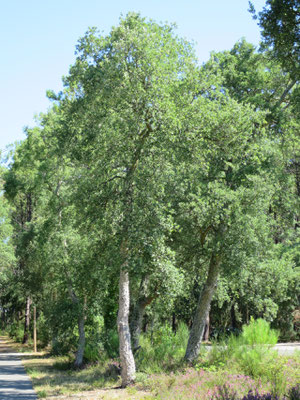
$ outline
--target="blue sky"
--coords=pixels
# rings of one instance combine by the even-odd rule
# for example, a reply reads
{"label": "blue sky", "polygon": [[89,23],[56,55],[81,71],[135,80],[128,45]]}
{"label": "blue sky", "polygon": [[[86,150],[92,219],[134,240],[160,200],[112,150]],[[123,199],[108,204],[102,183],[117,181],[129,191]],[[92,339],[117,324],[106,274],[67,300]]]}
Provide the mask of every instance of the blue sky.
{"label": "blue sky", "polygon": [[[68,73],[69,66],[74,62],[74,53],[76,42],[86,31],[88,27],[95,26],[106,35],[112,26],[118,24],[120,14],[126,15],[130,11],[138,11],[143,16],[148,17],[160,22],[175,22],[178,26],[178,34],[195,42],[196,52],[200,62],[208,60],[210,51],[229,50],[236,41],[244,37],[250,42],[258,45],[260,38],[259,28],[248,13],[248,0],[129,0],[125,1],[117,0],[12,0],[8,1],[0,0],[0,47],[1,51],[0,76],[1,97],[0,104],[0,149],[13,142],[25,138],[23,127],[35,125],[34,115],[47,110],[49,103],[45,95],[47,88],[58,92],[62,87],[61,78]],[[253,0],[256,9],[261,10],[266,0]]]}

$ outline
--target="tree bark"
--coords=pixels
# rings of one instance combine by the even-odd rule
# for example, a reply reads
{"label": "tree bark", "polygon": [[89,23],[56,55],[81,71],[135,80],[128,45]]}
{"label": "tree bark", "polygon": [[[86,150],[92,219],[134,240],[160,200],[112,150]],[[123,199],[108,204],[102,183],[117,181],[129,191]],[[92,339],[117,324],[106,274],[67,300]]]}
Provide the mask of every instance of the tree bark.
{"label": "tree bark", "polygon": [[146,307],[151,304],[153,300],[158,296],[155,288],[154,295],[145,296],[145,291],[146,279],[144,278],[141,283],[139,292],[139,297],[134,307],[131,318],[130,329],[132,341],[133,351],[135,353],[139,347],[139,342],[140,336],[142,329],[143,318]]}
{"label": "tree bark", "polygon": [[129,308],[130,304],[129,283],[129,273],[121,267],[120,275],[119,288],[119,306],[117,322],[118,326],[119,340],[119,348],[121,363],[121,369],[122,387],[126,387],[135,381],[135,363],[132,351],[131,344],[131,338],[129,326]]}
{"label": "tree bark", "polygon": [[145,305],[139,301],[138,301],[135,306],[132,313],[132,316],[130,328],[132,340],[133,352],[135,353],[139,347],[139,341],[142,328],[142,324],[144,312],[146,305]]}
{"label": "tree bark", "polygon": [[25,320],[24,325],[24,334],[22,343],[24,344],[28,343],[29,335],[30,316],[30,310],[31,302],[31,298],[28,296],[26,300]]}
{"label": "tree bark", "polygon": [[174,334],[176,334],[177,328],[178,327],[177,324],[176,316],[174,312],[173,311],[172,318],[172,330]]}
{"label": "tree bark", "polygon": [[185,356],[185,361],[191,362],[196,359],[200,351],[200,347],[205,327],[207,316],[209,312],[211,301],[216,287],[219,270],[219,264],[220,262],[218,258],[215,254],[212,254],[210,261],[209,269],[207,279],[199,299],[192,327],[190,333],[186,351]]}
{"label": "tree bark", "polygon": [[33,333],[34,339],[34,353],[38,352],[37,351],[37,335],[36,318],[36,306],[34,306],[33,313],[34,319],[33,317],[34,325]]}
{"label": "tree bark", "polygon": [[80,368],[82,366],[83,362],[83,358],[85,346],[85,310],[86,304],[84,304],[83,308],[80,307],[80,303],[78,298],[76,294],[73,289],[72,284],[71,278],[68,275],[67,269],[65,269],[68,280],[68,289],[70,297],[73,303],[77,308],[78,316],[77,320],[78,326],[78,331],[79,335],[78,346],[76,354],[76,357],[74,365],[76,368]]}
{"label": "tree bark", "polygon": [[83,313],[81,313],[78,317],[78,330],[79,334],[78,349],[77,349],[75,362],[74,364],[76,368],[80,368],[81,367],[83,363],[83,359],[85,346],[85,319]]}
{"label": "tree bark", "polygon": [[209,311],[210,311],[209,309],[207,316],[205,324],[205,327],[203,336],[203,340],[207,342],[209,340],[210,328],[210,320]]}

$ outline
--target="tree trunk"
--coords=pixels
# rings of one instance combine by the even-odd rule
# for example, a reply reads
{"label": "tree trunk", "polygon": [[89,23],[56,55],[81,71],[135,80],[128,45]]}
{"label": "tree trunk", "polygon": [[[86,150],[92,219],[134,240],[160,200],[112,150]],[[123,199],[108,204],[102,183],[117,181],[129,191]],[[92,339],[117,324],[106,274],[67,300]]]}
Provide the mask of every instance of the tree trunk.
{"label": "tree trunk", "polygon": [[173,311],[172,318],[172,330],[174,334],[176,334],[178,325],[177,322],[175,313]]}
{"label": "tree trunk", "polygon": [[211,301],[216,287],[219,269],[219,260],[214,253],[211,257],[207,279],[199,299],[192,327],[190,333],[186,351],[185,356],[185,361],[191,362],[196,359],[200,351],[200,347],[206,322],[207,316],[209,312]]}
{"label": "tree trunk", "polygon": [[5,329],[6,325],[6,316],[4,308],[2,308],[1,317],[1,329]]}
{"label": "tree trunk", "polygon": [[121,363],[121,369],[122,387],[125,387],[134,382],[135,378],[135,363],[131,347],[131,338],[129,326],[129,308],[130,304],[129,283],[129,273],[121,267],[120,275],[119,288],[119,306],[117,324],[118,324],[119,342],[119,348]]}
{"label": "tree trunk", "polygon": [[[132,339],[133,352],[135,353],[139,347],[139,342],[140,336],[142,329],[143,315],[144,317],[145,308],[152,303],[152,302],[157,296],[157,294],[155,290],[155,294],[151,296],[147,296],[147,297],[142,294],[140,295],[136,304],[134,307],[132,314],[130,326],[130,330]],[[140,289],[140,292],[144,292],[144,281],[142,281]]]}
{"label": "tree trunk", "polygon": [[209,340],[210,328],[210,321],[209,310],[207,316],[207,318],[206,319],[204,332],[203,336],[203,340],[207,342]]}
{"label": "tree trunk", "polygon": [[232,304],[230,312],[231,318],[231,325],[235,330],[237,327],[237,322],[235,312],[234,304]]}
{"label": "tree trunk", "polygon": [[139,347],[139,340],[142,328],[142,324],[145,307],[145,305],[139,301],[138,301],[133,310],[130,328],[132,340],[133,352],[135,353]]}
{"label": "tree trunk", "polygon": [[30,316],[31,297],[27,297],[26,304],[25,318],[24,329],[24,334],[22,343],[24,344],[28,343],[29,335]]}
{"label": "tree trunk", "polygon": [[78,317],[77,322],[78,320],[78,329],[79,337],[78,346],[76,354],[76,357],[74,365],[76,368],[80,368],[82,366],[83,362],[83,358],[85,346],[85,309],[86,305],[85,303],[82,309],[81,309],[79,300],[72,287],[72,283],[69,277],[68,278],[68,288],[71,299],[73,303],[73,304],[77,306]]}
{"label": "tree trunk", "polygon": [[81,367],[83,363],[83,359],[85,346],[85,319],[83,313],[81,313],[78,317],[78,328],[79,334],[78,351],[77,349],[75,364],[74,364],[76,368],[80,368]]}
{"label": "tree trunk", "polygon": [[38,352],[37,351],[37,337],[36,320],[36,306],[34,306],[33,313],[34,319],[33,317],[34,323],[33,335],[34,337],[34,353]]}

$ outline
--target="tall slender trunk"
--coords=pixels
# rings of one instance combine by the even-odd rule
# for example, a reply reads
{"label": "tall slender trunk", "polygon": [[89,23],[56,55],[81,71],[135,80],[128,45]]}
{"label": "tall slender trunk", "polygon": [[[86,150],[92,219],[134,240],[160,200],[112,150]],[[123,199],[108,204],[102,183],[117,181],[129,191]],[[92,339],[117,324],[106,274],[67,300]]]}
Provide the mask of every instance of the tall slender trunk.
{"label": "tall slender trunk", "polygon": [[80,313],[78,317],[78,329],[79,335],[78,348],[76,354],[76,359],[74,364],[76,368],[80,368],[82,366],[85,346],[85,319],[83,313]]}
{"label": "tall slender trunk", "polygon": [[[121,250],[122,256],[125,262],[121,266],[120,270],[119,289],[119,306],[117,322],[119,337],[119,349],[121,364],[121,369],[122,387],[125,387],[135,381],[135,363],[131,346],[131,339],[129,323],[130,294],[129,289],[129,275],[127,267],[127,255],[128,251],[127,246],[127,239],[123,240]],[[133,194],[134,188],[133,181],[133,177],[139,162],[145,143],[147,139],[153,131],[150,121],[146,121],[146,128],[139,134],[140,139],[133,154],[133,158],[129,164],[124,182],[123,198],[125,209],[124,208],[123,238],[127,238],[129,227],[131,224],[131,217],[133,210]]]}
{"label": "tall slender trunk", "polygon": [[83,360],[85,345],[85,315],[86,301],[81,309],[80,304],[80,303],[78,298],[76,294],[73,289],[72,284],[71,278],[68,275],[67,269],[65,269],[67,275],[68,281],[68,289],[70,297],[73,303],[77,308],[78,315],[77,319],[77,323],[79,336],[78,344],[74,366],[79,369],[83,364]]}
{"label": "tall slender trunk", "polygon": [[231,324],[232,328],[236,329],[237,327],[237,323],[235,311],[234,304],[234,302],[231,307],[230,312]]}
{"label": "tall slender trunk", "polygon": [[132,340],[133,352],[135,353],[139,347],[139,341],[142,328],[142,324],[144,312],[146,305],[145,305],[139,301],[138,301],[134,307],[132,314],[132,317],[130,327],[131,334]]}
{"label": "tall slender trunk", "polygon": [[5,323],[6,319],[5,316],[5,312],[3,308],[2,307],[1,316],[1,329],[5,329]]}
{"label": "tall slender trunk", "polygon": [[209,309],[207,316],[205,324],[205,327],[203,336],[203,340],[207,342],[209,340],[210,330],[210,320],[209,311],[210,311]]}
{"label": "tall slender trunk", "polygon": [[206,322],[207,316],[209,312],[211,301],[216,287],[219,270],[219,265],[220,261],[215,254],[212,254],[209,267],[207,279],[199,299],[192,327],[190,333],[186,351],[185,356],[185,361],[191,362],[196,359],[200,351],[200,347]]}
{"label": "tall slender trunk", "polygon": [[172,318],[172,331],[176,334],[177,329],[178,325],[177,322],[176,315],[173,311]]}
{"label": "tall slender trunk", "polygon": [[36,306],[34,306],[33,313],[34,329],[33,328],[34,344],[34,351],[36,354],[37,350],[37,335],[36,318]]}
{"label": "tall slender trunk", "polygon": [[22,343],[25,344],[28,342],[29,336],[30,317],[30,310],[31,302],[31,298],[28,296],[26,300],[25,320],[24,323],[24,334]]}
{"label": "tall slender trunk", "polygon": [[134,382],[135,378],[135,363],[131,346],[131,338],[129,324],[129,308],[130,304],[129,283],[129,273],[121,267],[120,275],[119,288],[119,306],[117,322],[118,326],[119,340],[119,348],[121,363],[121,369],[122,387],[125,387],[130,384]]}

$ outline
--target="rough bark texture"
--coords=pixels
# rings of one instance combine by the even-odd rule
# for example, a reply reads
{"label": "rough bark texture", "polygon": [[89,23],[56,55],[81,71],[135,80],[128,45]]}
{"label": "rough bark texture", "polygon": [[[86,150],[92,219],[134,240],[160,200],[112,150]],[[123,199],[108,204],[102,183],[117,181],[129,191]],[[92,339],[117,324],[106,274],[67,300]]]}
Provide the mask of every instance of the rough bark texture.
{"label": "rough bark texture", "polygon": [[83,359],[85,346],[85,320],[83,315],[80,315],[78,318],[78,326],[79,336],[78,349],[76,353],[76,359],[74,364],[76,368],[80,368],[81,367],[83,363]]}
{"label": "rough bark texture", "polygon": [[209,340],[210,330],[210,321],[209,312],[208,312],[206,320],[205,327],[204,331],[203,338],[204,341],[208,341]]}
{"label": "rough bark texture", "polygon": [[133,352],[136,352],[139,347],[139,342],[140,336],[142,329],[143,318],[146,307],[151,304],[157,296],[157,292],[155,288],[153,295],[146,296],[145,292],[146,292],[145,286],[147,286],[147,279],[143,279],[140,286],[138,300],[134,306],[131,318],[130,327],[131,336],[132,340]]}
{"label": "rough bark texture", "polygon": [[132,340],[133,352],[136,352],[139,347],[139,341],[142,328],[142,324],[145,307],[145,305],[139,301],[138,301],[133,310],[130,328]]}
{"label": "rough bark texture", "polygon": [[78,346],[76,354],[76,357],[74,365],[76,368],[80,368],[82,366],[83,362],[83,358],[85,346],[85,304],[82,310],[79,309],[80,307],[79,300],[74,291],[72,287],[72,283],[70,277],[68,277],[68,286],[69,294],[74,305],[78,307],[78,329],[79,337]]}
{"label": "rough bark texture", "polygon": [[129,285],[129,276],[128,272],[121,268],[120,274],[119,289],[119,307],[117,323],[118,323],[119,341],[119,348],[121,364],[121,369],[122,387],[125,387],[134,382],[135,378],[135,363],[132,351],[131,344],[131,338],[129,324],[129,308],[130,304]]}
{"label": "rough bark texture", "polygon": [[27,297],[26,302],[25,318],[24,327],[24,334],[22,343],[25,344],[28,342],[29,336],[30,315],[31,298],[29,297]]}
{"label": "rough bark texture", "polygon": [[34,339],[34,351],[36,354],[37,350],[37,332],[36,315],[36,306],[34,306],[34,314],[33,312],[34,319],[33,317],[34,325],[33,333]]}
{"label": "rough bark texture", "polygon": [[219,260],[214,253],[211,257],[207,279],[202,292],[199,299],[192,327],[190,333],[186,351],[185,356],[185,361],[191,362],[196,359],[200,351],[200,347],[206,323],[207,317],[209,311],[212,298],[216,287],[219,269]]}

